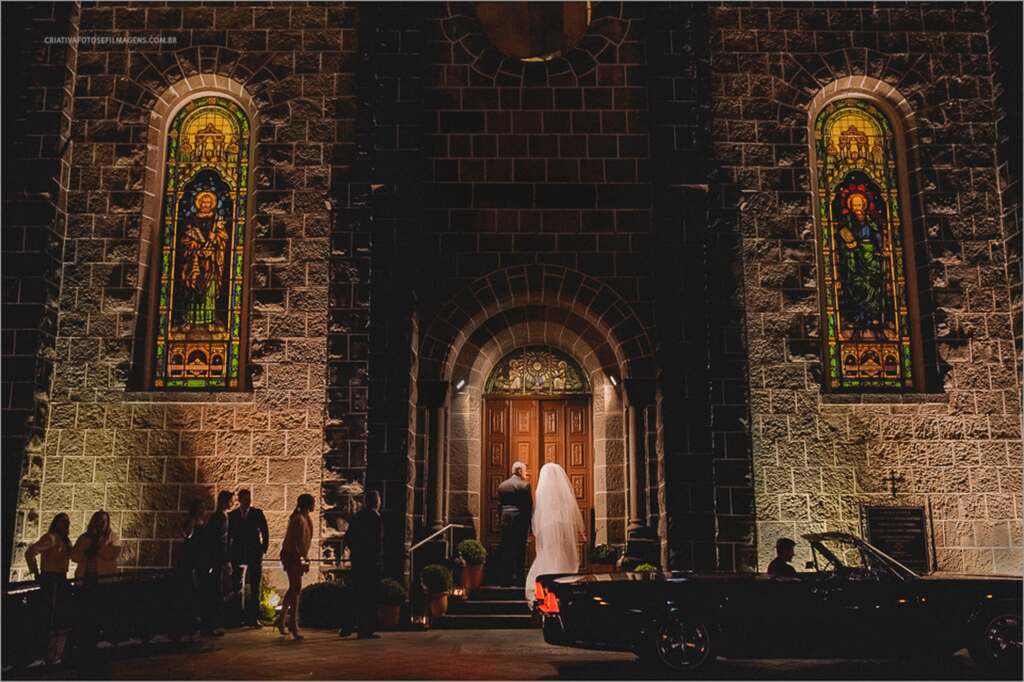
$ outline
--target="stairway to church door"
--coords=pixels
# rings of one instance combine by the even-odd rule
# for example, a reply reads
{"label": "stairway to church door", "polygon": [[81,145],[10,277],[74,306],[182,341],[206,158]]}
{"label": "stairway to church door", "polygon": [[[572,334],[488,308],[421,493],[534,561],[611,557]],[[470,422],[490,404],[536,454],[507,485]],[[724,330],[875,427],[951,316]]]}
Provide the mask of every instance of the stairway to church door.
{"label": "stairway to church door", "polygon": [[[498,551],[501,537],[500,504],[497,489],[499,484],[511,474],[511,464],[522,460],[528,467],[530,484],[535,493],[540,469],[547,462],[559,463],[569,476],[583,517],[587,538],[580,546],[581,562],[586,565],[592,523],[593,495],[593,472],[589,401],[586,397],[555,399],[503,398],[487,398],[484,407],[484,453],[482,471],[482,502],[481,537],[488,551],[487,572],[489,580],[499,578],[501,557]],[[532,534],[528,545],[527,568],[534,555]]]}

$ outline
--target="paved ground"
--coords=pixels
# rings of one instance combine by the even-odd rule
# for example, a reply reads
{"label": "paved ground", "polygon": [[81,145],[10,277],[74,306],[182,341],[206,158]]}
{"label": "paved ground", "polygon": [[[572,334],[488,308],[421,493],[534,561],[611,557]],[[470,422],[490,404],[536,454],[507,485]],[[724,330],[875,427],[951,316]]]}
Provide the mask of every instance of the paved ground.
{"label": "paved ground", "polygon": [[[629,654],[594,652],[545,645],[539,630],[446,630],[386,633],[378,640],[339,639],[334,632],[306,630],[306,640],[299,642],[284,638],[269,629],[259,630],[233,631],[211,643],[151,645],[112,652],[103,668],[91,676],[123,680],[204,680],[453,679],[568,679],[623,680],[651,677]],[[877,661],[720,661],[712,673],[715,679],[984,679],[985,675],[963,654],[941,663]],[[47,671],[37,670],[16,677],[36,679],[76,679],[85,677],[73,669],[55,669]]]}

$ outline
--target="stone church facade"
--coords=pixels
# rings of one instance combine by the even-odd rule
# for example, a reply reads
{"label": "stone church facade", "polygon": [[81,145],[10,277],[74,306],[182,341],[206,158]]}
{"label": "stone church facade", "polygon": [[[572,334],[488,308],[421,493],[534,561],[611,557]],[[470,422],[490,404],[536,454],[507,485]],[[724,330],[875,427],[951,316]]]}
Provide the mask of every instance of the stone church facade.
{"label": "stone church facade", "polygon": [[[319,499],[318,544],[329,558],[365,487],[383,492],[388,572],[402,574],[411,544],[452,522],[484,537],[492,528],[492,482],[517,456],[566,463],[588,517],[588,543],[654,538],[663,566],[764,571],[778,537],[824,530],[861,531],[864,505],[926,508],[932,569],[1019,574],[1024,566],[1021,464],[1020,60],[1003,6],[975,4],[858,3],[826,4],[559,3],[557,35],[503,19],[508,3],[38,3],[6,7],[3,234],[4,537],[8,576],[25,575],[23,553],[57,511],[68,511],[76,534],[96,509],[107,509],[125,542],[124,568],[168,567],[179,550],[177,530],[189,501],[248,486],[279,543],[296,496],[307,491]],[[229,234],[237,268],[237,383],[159,383],[193,361],[164,359],[162,312],[177,315],[158,288],[179,270],[165,267],[172,151],[172,131],[188,106],[222,100],[252,131],[230,148],[245,161]],[[815,147],[815,123],[847,101],[867,102],[886,131],[892,178],[888,219],[900,259],[905,363],[862,364],[860,372],[897,372],[900,384],[833,382],[832,348],[866,348],[883,336],[832,336],[830,293],[854,291],[825,248],[828,197],[818,191],[832,147]],[[518,352],[584,377],[574,395],[494,393],[498,373],[524,370]],[[534,440],[515,441],[517,418]],[[206,358],[204,372],[232,372]]]}

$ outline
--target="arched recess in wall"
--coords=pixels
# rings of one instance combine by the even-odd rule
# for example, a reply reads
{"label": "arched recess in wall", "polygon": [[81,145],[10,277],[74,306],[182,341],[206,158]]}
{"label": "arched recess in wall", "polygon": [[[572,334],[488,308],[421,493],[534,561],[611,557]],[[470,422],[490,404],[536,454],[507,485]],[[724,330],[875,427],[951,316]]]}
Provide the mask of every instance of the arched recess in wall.
{"label": "arched recess in wall", "polygon": [[816,226],[821,313],[824,390],[832,392],[924,391],[926,383],[913,225],[909,143],[917,126],[909,102],[888,84],[866,75],[835,80],[817,93],[809,108],[809,133],[813,203]]}
{"label": "arched recess in wall", "polygon": [[203,73],[180,81],[163,92],[152,109],[148,131],[146,186],[139,256],[139,317],[134,354],[133,384],[144,390],[247,390],[247,374],[251,247],[252,168],[257,112],[252,98],[240,83],[220,76]]}

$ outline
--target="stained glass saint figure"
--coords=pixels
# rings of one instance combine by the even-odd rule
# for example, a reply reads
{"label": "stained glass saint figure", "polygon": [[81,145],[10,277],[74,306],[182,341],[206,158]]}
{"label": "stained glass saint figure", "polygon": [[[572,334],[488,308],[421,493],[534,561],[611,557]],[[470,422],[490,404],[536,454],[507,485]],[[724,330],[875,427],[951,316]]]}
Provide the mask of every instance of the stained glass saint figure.
{"label": "stained glass saint figure", "polygon": [[886,338],[886,330],[883,321],[886,316],[886,281],[883,233],[878,220],[874,202],[869,199],[866,184],[855,184],[839,192],[840,210],[838,250],[840,304],[843,319],[846,323],[840,335],[845,338],[872,339]]}
{"label": "stained glass saint figure", "polygon": [[185,230],[182,239],[182,257],[180,279],[185,301],[184,312],[184,327],[191,329],[210,330],[218,325],[217,312],[219,294],[224,285],[225,265],[224,259],[228,238],[225,219],[216,215],[217,196],[212,192],[204,191],[196,195],[193,213],[185,221]]}

